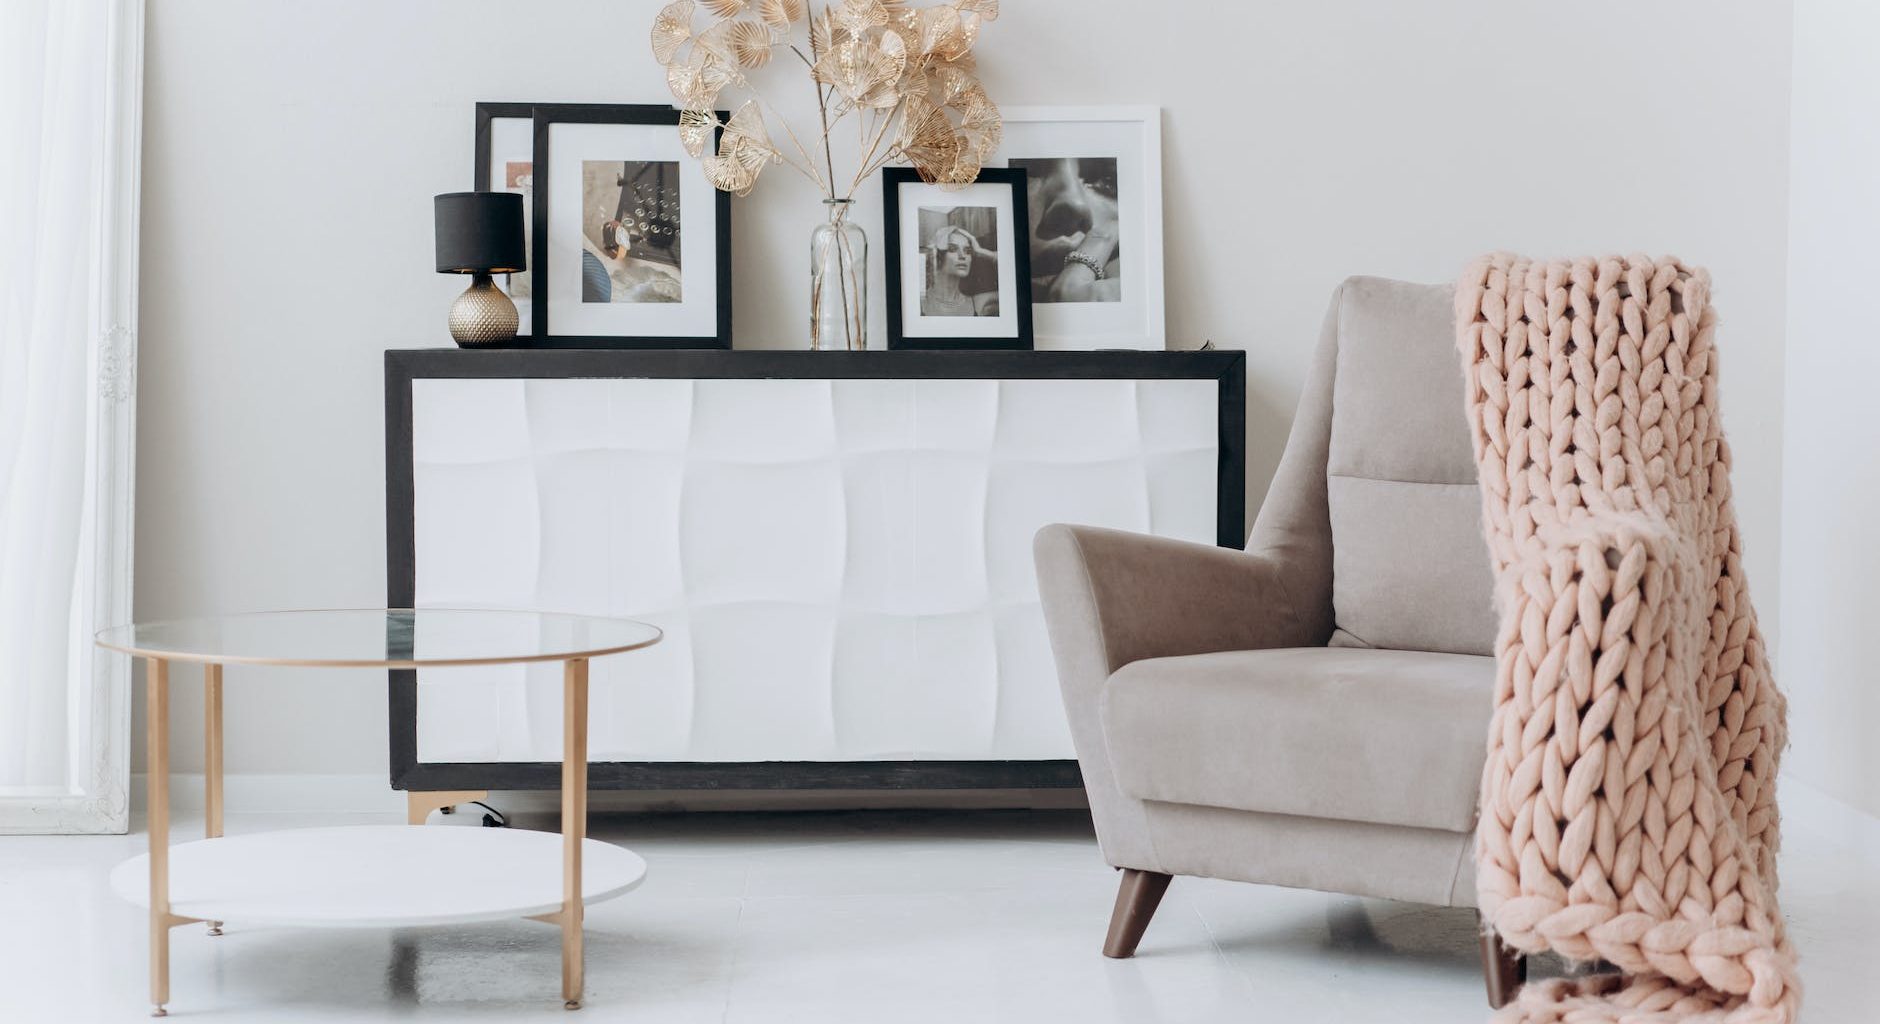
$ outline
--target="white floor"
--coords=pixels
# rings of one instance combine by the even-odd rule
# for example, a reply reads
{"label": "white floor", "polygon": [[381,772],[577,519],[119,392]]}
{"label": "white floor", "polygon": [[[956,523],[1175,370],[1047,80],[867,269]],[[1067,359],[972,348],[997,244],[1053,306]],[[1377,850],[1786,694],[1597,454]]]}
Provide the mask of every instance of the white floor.
{"label": "white floor", "polygon": [[[172,1017],[209,1021],[599,1020],[641,1022],[1077,1022],[1459,1022],[1485,1019],[1472,913],[1204,880],[1177,879],[1134,961],[1106,961],[1098,952],[1115,886],[1081,815],[1067,812],[856,812],[840,814],[667,816],[598,818],[593,832],[643,853],[651,871],[642,889],[589,911],[588,1006],[572,1019],[560,1007],[557,932],[531,921],[422,930],[304,931],[232,928],[220,939],[188,925],[174,933]],[[105,888],[109,867],[142,849],[143,837],[0,837],[0,1023],[146,1020],[144,918]],[[1783,902],[1803,957],[1809,1022],[1880,1021],[1880,823],[1787,784]],[[232,815],[230,832],[363,819]]]}

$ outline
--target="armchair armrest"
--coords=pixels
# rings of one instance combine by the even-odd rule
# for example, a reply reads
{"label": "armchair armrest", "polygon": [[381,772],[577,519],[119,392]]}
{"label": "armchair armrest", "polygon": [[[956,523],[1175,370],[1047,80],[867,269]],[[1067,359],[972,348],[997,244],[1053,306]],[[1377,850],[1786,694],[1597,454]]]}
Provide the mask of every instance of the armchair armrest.
{"label": "armchair armrest", "polygon": [[1044,613],[1061,674],[1068,679],[1094,671],[1102,679],[1134,660],[1220,651],[1322,644],[1292,603],[1278,562],[1242,551],[1102,528],[1056,524],[1043,527],[1034,538],[1034,553]]}

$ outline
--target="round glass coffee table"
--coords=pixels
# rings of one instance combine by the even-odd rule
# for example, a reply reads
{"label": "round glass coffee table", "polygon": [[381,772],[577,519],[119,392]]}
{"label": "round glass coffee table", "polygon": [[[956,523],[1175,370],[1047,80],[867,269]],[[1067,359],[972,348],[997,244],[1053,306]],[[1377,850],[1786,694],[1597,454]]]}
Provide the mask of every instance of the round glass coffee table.
{"label": "round glass coffee table", "polygon": [[[437,609],[353,609],[271,612],[135,624],[100,631],[97,646],[147,659],[147,761],[149,852],[118,865],[110,877],[115,891],[149,910],[151,1013],[161,1017],[169,1000],[169,930],[176,925],[203,921],[218,935],[224,922],[309,927],[429,925],[527,917],[560,926],[564,1006],[578,1009],[583,992],[583,906],[630,891],[644,878],[645,861],[628,851],[586,838],[588,662],[593,658],[645,648],[661,640],[659,628],[632,620],[520,611]],[[438,828],[404,825],[313,828],[234,836],[222,836],[222,668],[228,664],[347,668],[415,669],[545,661],[564,662],[561,834],[508,829]],[[174,661],[204,664],[206,839],[169,846],[169,668]]]}

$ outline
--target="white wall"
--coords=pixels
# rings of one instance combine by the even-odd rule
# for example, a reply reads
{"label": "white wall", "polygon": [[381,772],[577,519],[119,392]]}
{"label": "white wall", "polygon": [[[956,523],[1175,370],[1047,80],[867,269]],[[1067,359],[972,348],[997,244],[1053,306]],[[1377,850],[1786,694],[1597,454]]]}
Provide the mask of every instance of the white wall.
{"label": "white wall", "polygon": [[[1011,0],[982,37],[982,75],[995,100],[1011,104],[1154,103],[1163,106],[1169,335],[1179,348],[1210,340],[1249,351],[1249,471],[1255,503],[1276,464],[1326,299],[1340,278],[1356,272],[1441,282],[1482,251],[1505,247],[1543,256],[1634,250],[1673,253],[1712,268],[1723,313],[1724,386],[1751,571],[1767,622],[1774,623],[1782,396],[1790,10],[1787,2],[1593,2],[1572,7],[1469,1],[1147,5],[1106,0]],[[145,171],[137,608],[142,617],[279,606],[373,605],[384,601],[381,350],[446,345],[445,309],[463,282],[431,273],[431,194],[470,186],[473,102],[480,100],[668,101],[644,41],[657,0],[255,3],[238,0],[150,0]],[[237,772],[379,772],[385,767],[385,707],[378,675],[268,673],[230,669],[228,769]],[[807,234],[821,212],[812,193],[777,167],[749,200],[734,203],[736,336],[739,347],[802,347],[806,320]],[[178,699],[178,770],[199,765],[196,704]],[[879,191],[864,188],[864,221],[878,244]],[[873,301],[879,334],[881,258],[875,254]]]}
{"label": "white wall", "polygon": [[1880,72],[1872,58],[1873,41],[1880,36],[1880,9],[1862,0],[1800,0],[1795,9],[1786,419],[1783,474],[1781,595],[1785,634],[1777,669],[1791,699],[1792,746],[1786,764],[1790,772],[1871,813],[1880,814],[1880,746],[1874,741],[1880,717],[1880,677],[1870,644],[1880,617],[1880,537],[1873,528],[1874,509],[1880,501],[1880,421],[1875,421],[1874,381],[1880,378],[1880,339],[1874,327],[1871,295],[1880,274],[1880,124]]}

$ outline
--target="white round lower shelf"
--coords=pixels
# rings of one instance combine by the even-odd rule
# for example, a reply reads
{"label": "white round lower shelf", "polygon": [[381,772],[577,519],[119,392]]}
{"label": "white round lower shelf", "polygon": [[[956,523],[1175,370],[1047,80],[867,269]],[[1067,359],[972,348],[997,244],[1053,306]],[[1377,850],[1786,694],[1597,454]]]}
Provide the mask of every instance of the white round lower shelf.
{"label": "white round lower shelf", "polygon": [[[295,829],[191,841],[170,847],[170,900],[172,913],[183,917],[240,924],[310,927],[415,926],[507,919],[558,912],[562,893],[562,836],[553,833],[518,829],[371,825]],[[583,902],[590,904],[624,894],[643,881],[647,865],[636,853],[587,838],[583,843]],[[125,860],[111,872],[111,886],[120,896],[142,907],[149,907],[148,854]]]}

